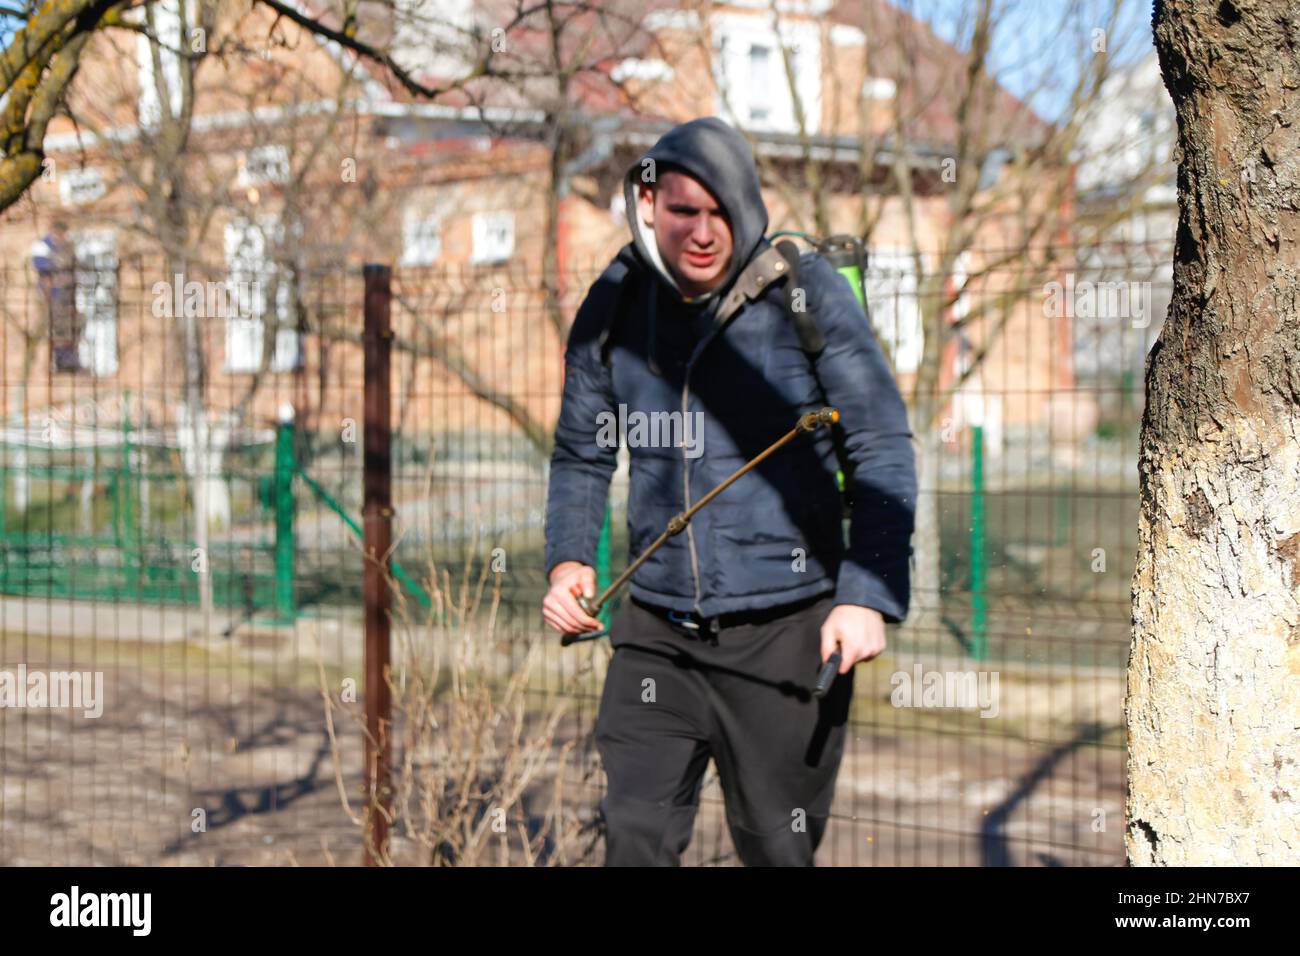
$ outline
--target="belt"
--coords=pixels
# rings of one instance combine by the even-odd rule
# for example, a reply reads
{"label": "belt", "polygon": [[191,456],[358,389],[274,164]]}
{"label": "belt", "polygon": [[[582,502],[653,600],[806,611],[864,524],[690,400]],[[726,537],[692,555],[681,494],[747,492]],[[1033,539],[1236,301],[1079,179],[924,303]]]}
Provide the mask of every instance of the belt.
{"label": "belt", "polygon": [[630,600],[639,607],[667,621],[672,625],[693,635],[717,634],[719,630],[730,627],[768,623],[805,609],[831,596],[831,591],[794,602],[768,608],[730,612],[706,617],[693,612],[681,612],[648,603],[629,595]]}

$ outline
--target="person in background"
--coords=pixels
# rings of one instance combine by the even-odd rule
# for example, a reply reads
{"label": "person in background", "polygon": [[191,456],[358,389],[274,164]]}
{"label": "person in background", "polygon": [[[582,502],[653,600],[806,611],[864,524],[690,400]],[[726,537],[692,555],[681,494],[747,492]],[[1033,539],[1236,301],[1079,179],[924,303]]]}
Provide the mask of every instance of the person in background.
{"label": "person in background", "polygon": [[38,275],[38,285],[46,302],[51,348],[51,365],[56,372],[77,372],[83,370],[79,353],[83,321],[76,304],[76,268],[75,249],[65,221],[55,220],[48,234],[33,244],[31,255],[33,265]]}

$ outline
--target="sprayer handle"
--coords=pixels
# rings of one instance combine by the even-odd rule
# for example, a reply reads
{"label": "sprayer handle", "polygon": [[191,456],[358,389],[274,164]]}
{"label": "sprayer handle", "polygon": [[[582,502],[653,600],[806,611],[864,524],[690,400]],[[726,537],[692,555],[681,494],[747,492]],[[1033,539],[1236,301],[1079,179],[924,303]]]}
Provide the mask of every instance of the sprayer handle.
{"label": "sprayer handle", "polygon": [[815,697],[821,698],[825,696],[835,678],[842,660],[842,656],[838,648],[824,663],[819,673],[813,692]]}

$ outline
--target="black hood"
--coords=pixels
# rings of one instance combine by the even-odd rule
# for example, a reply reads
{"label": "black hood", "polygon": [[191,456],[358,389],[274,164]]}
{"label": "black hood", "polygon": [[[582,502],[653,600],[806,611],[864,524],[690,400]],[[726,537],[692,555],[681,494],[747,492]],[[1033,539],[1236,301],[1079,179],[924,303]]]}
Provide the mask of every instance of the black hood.
{"label": "black hood", "polygon": [[[624,182],[627,217],[637,253],[648,269],[656,274],[678,299],[694,304],[707,302],[721,297],[752,258],[768,245],[764,239],[769,220],[751,148],[742,134],[717,117],[706,117],[678,125],[667,132],[628,170]],[[640,221],[636,192],[651,159],[656,177],[667,170],[682,171],[697,179],[709,190],[726,214],[732,231],[733,250],[730,264],[722,282],[713,291],[687,300],[662,261],[652,231]]]}

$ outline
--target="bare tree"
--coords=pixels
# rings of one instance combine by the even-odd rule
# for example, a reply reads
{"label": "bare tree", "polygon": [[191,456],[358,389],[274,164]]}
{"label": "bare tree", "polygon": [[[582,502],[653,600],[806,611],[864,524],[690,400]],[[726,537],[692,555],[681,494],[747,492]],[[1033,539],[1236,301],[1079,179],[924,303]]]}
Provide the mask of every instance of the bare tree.
{"label": "bare tree", "polygon": [[[141,32],[153,18],[151,11],[165,0],[30,0],[14,11],[27,19],[0,55],[0,95],[6,96],[4,107],[5,124],[0,157],[0,212],[12,205],[42,173],[45,132],[69,91],[92,35],[119,30]],[[249,7],[262,7],[307,32],[335,44],[381,67],[385,75],[411,95],[435,100],[465,89],[475,81],[512,80],[514,75],[495,62],[492,44],[477,42],[470,52],[468,67],[458,76],[423,83],[366,31],[377,22],[391,24],[410,4],[402,0],[362,4],[359,0],[337,0],[324,4],[313,4],[310,14],[297,5],[273,0],[248,0]],[[217,5],[207,0],[198,0],[204,17],[212,19]],[[508,30],[527,13],[521,3],[514,19],[502,26]],[[145,27],[131,14],[144,11]]]}
{"label": "bare tree", "polygon": [[[407,12],[410,37],[443,37],[454,52],[456,42],[471,44],[484,37],[494,52],[495,76],[470,76],[452,100],[478,108],[478,120],[486,133],[539,143],[545,148],[546,168],[543,180],[544,226],[539,276],[545,317],[559,344],[565,341],[574,309],[565,308],[569,278],[559,257],[562,201],[569,195],[574,176],[606,160],[602,138],[620,121],[613,115],[593,121],[593,104],[604,103],[610,111],[634,104],[626,83],[611,74],[610,63],[655,46],[654,38],[643,26],[644,5],[624,0],[614,3],[595,3],[582,0],[529,4],[519,0],[493,0],[478,5],[468,24],[451,23],[437,13],[438,4],[416,3]],[[508,416],[543,457],[549,454],[553,429],[507,390],[494,386],[489,375],[469,362],[461,345],[435,333],[425,303],[399,297],[399,303],[419,329],[419,336],[398,346],[435,358],[477,398]]]}
{"label": "bare tree", "polygon": [[[165,285],[191,277],[225,280],[228,263],[220,216],[232,212],[246,221],[257,252],[245,270],[265,300],[230,304],[275,318],[262,324],[261,362],[218,426],[209,403],[211,322],[187,308],[172,316],[167,331],[175,340],[173,353],[181,357],[182,394],[179,427],[193,512],[194,540],[204,561],[210,557],[209,519],[230,509],[217,506],[225,489],[218,478],[222,443],[214,437],[244,424],[253,398],[268,379],[283,325],[301,333],[306,324],[297,292],[301,285],[299,271],[346,246],[350,234],[366,234],[365,226],[397,202],[396,196],[373,204],[374,189],[320,190],[321,165],[340,151],[326,146],[341,140],[347,122],[357,123],[345,104],[355,89],[359,56],[337,45],[332,89],[320,89],[300,66],[312,50],[291,49],[287,34],[313,36],[294,24],[254,37],[246,19],[220,15],[215,2],[178,3],[173,0],[134,7],[103,29],[85,32],[82,56],[97,50],[95,89],[65,91],[64,110],[75,125],[84,147],[111,161],[111,191],[128,195],[133,214],[119,217],[124,229],[149,256],[161,252],[157,276]],[[260,150],[273,150],[276,168],[256,181],[272,184],[236,190],[246,159]],[[212,115],[217,95],[244,120],[233,128],[197,122]],[[202,572],[198,578],[205,629],[211,626],[212,576]],[[138,43],[144,58],[142,87],[135,69]],[[262,11],[262,22],[275,24],[278,16]]]}

